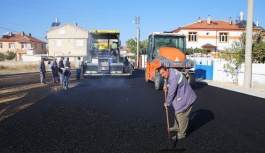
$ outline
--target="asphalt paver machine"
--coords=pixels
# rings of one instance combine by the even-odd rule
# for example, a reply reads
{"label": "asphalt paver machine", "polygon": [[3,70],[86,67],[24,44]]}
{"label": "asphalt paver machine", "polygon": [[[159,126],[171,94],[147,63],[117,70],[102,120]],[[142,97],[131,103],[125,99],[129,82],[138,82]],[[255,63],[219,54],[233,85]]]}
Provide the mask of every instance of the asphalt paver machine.
{"label": "asphalt paver machine", "polygon": [[86,63],[84,63],[84,77],[91,76],[109,75],[124,76],[131,76],[132,74],[133,69],[131,65],[125,65],[120,59],[119,53],[120,43],[120,31],[118,30],[90,30],[89,33],[89,39],[88,43],[89,53],[90,54],[89,59]]}

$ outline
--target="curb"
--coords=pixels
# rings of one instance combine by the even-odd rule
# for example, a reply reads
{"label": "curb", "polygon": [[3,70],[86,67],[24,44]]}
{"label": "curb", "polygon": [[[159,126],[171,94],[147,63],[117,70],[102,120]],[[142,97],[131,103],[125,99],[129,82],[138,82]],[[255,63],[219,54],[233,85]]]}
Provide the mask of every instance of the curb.
{"label": "curb", "polygon": [[237,92],[253,96],[261,98],[264,98],[265,100],[265,89],[257,88],[245,88],[242,86],[236,85],[231,83],[225,82],[220,82],[220,83],[215,81],[209,80],[196,79],[195,81],[199,83],[205,84],[207,85],[216,87],[228,90]]}

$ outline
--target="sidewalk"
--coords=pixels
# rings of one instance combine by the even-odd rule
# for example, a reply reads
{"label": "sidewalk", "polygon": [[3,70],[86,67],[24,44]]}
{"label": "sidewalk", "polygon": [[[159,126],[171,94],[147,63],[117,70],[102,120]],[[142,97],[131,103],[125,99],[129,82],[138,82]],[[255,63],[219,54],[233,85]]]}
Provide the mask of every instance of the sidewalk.
{"label": "sidewalk", "polygon": [[[209,84],[207,85],[221,88],[237,92],[258,97],[263,98],[265,99],[265,87],[263,88],[250,88],[248,89],[243,87],[243,86],[232,84],[234,83],[225,82],[221,82],[209,80],[196,80],[196,82],[199,82]],[[265,100],[264,101],[265,103]]]}

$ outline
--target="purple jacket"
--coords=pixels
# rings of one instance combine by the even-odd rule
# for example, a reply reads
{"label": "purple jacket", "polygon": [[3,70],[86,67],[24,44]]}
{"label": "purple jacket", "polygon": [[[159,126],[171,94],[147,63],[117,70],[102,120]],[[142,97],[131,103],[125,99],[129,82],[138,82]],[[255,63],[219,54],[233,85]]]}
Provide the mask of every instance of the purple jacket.
{"label": "purple jacket", "polygon": [[167,86],[167,97],[165,103],[169,106],[172,104],[174,108],[176,113],[179,113],[187,109],[196,99],[196,95],[195,93],[189,84],[185,76],[182,77],[182,81],[180,83],[179,81],[181,73],[177,70],[175,69],[169,68],[169,76],[167,80],[165,80],[164,85],[165,86]]}

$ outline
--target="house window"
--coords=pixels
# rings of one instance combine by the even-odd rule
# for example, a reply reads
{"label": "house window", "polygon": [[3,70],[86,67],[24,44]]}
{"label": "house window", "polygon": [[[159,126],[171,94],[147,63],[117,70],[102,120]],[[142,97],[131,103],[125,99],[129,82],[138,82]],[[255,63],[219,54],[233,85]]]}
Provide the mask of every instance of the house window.
{"label": "house window", "polygon": [[9,43],[9,47],[10,49],[14,49],[15,48],[15,44],[13,43]]}
{"label": "house window", "polygon": [[22,43],[21,46],[22,49],[26,49],[27,45],[26,43]]}
{"label": "house window", "polygon": [[197,41],[197,32],[189,32],[189,41]]}
{"label": "house window", "polygon": [[61,40],[55,40],[55,46],[62,46],[62,44]]}
{"label": "house window", "polygon": [[228,42],[228,33],[220,33],[220,42]]}
{"label": "house window", "polygon": [[65,34],[65,29],[60,29],[59,32],[59,34]]}
{"label": "house window", "polygon": [[76,46],[83,46],[83,40],[76,40]]}
{"label": "house window", "polygon": [[2,48],[2,43],[0,43],[0,48]]}

